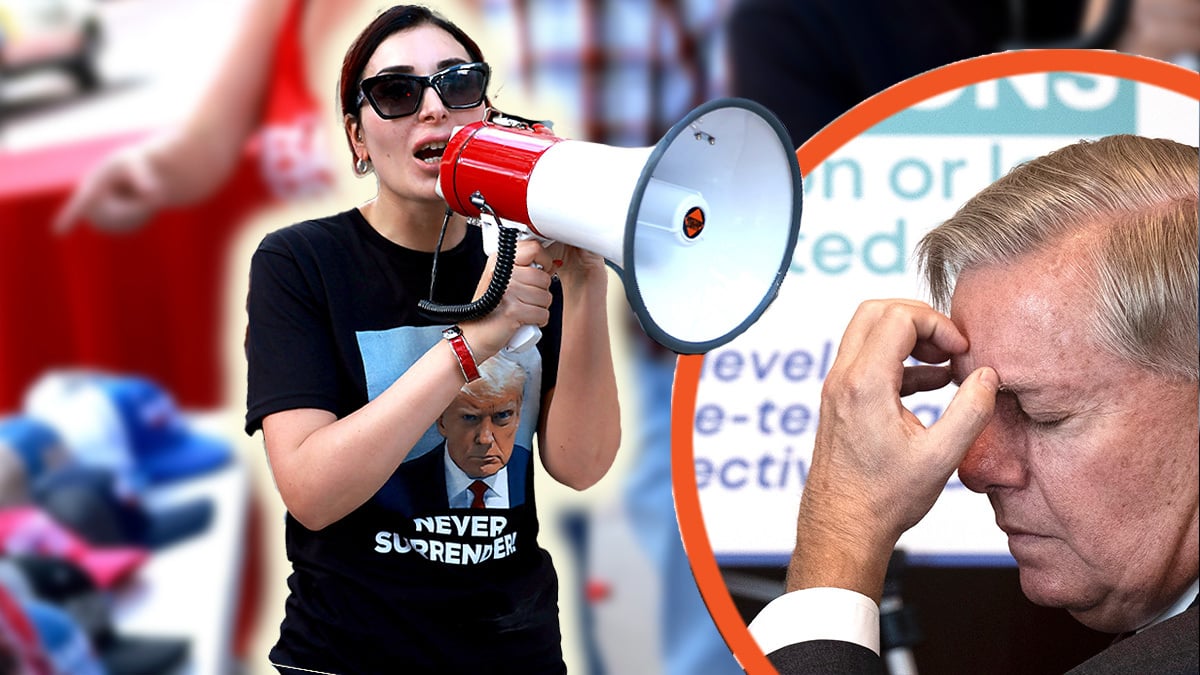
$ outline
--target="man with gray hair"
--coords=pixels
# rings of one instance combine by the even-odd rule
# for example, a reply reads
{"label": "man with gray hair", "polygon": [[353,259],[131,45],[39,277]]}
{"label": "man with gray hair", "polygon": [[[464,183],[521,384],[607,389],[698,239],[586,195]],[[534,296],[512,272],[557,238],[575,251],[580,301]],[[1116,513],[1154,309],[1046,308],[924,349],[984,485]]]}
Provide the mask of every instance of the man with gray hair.
{"label": "man with gray hair", "polygon": [[[1200,502],[1197,364],[1197,231],[1198,149],[1170,141],[1123,135],[1076,143],[1019,166],[967,202],[953,217],[921,239],[917,252],[935,307],[914,300],[875,300],[862,304],[848,325],[824,388],[812,464],[798,514],[796,546],[788,568],[787,593],[768,604],[749,628],[780,673],[880,671],[878,617],[887,563],[899,536],[926,515],[956,467],[965,487],[987,495],[1017,563],[1022,592],[1038,605],[1061,607],[1089,628],[1123,635],[1072,673],[1198,672],[1197,608]],[[959,387],[941,419],[927,428],[903,406],[900,397],[953,383]],[[910,356],[926,364],[947,364],[904,366]]]}
{"label": "man with gray hair", "polygon": [[397,475],[407,503],[406,512],[418,513],[449,508],[514,508],[523,504],[531,451],[517,443],[527,372],[518,362],[500,355],[478,365],[480,377],[462,386],[459,393],[438,419],[435,425],[444,440],[428,452],[401,465]]}
{"label": "man with gray hair", "polygon": [[[526,376],[522,366],[504,357],[490,359],[479,366],[480,378],[464,385],[457,396],[437,420],[437,428],[445,439],[446,454],[458,472],[447,463],[447,485],[450,492],[456,492],[452,486],[462,483],[461,493],[468,490],[468,481],[484,481],[505,468],[517,447],[515,443],[523,398],[523,389]],[[498,485],[490,485],[487,494],[496,494]],[[466,506],[472,501],[463,496]]]}

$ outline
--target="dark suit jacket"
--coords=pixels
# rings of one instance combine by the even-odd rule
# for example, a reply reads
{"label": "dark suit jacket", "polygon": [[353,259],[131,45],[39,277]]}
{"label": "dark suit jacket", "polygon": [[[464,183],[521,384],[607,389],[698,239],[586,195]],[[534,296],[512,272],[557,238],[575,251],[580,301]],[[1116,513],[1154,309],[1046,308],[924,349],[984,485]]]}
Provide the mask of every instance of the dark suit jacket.
{"label": "dark suit jacket", "polygon": [[[445,446],[444,441],[432,450],[416,458],[402,463],[390,482],[390,487],[394,487],[398,495],[395,499],[403,513],[410,515],[419,512],[444,510],[449,508],[444,466]],[[510,507],[515,507],[525,503],[527,475],[531,456],[529,449],[516,445],[506,465]]]}
{"label": "dark suit jacket", "polygon": [[1194,674],[1200,671],[1200,651],[1197,646],[1200,641],[1200,610],[1194,601],[1189,609],[1179,615],[1120,641],[1070,671],[1071,675],[1115,675],[1129,673],[1154,673],[1158,675],[1181,674]]}
{"label": "dark suit jacket", "polygon": [[[1200,628],[1196,602],[1181,614],[1116,643],[1070,671],[1070,675],[1123,675],[1143,673],[1158,675],[1195,674],[1200,672]],[[789,645],[766,655],[781,675],[835,674],[858,675],[884,672],[882,660],[867,648],[847,642],[820,640]]]}

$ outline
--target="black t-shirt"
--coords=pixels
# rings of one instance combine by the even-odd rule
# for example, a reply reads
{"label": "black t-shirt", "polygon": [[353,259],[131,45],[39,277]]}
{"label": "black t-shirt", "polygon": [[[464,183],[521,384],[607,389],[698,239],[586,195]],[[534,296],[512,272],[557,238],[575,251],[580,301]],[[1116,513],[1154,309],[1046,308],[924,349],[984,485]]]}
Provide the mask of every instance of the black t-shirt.
{"label": "black t-shirt", "polygon": [[[536,348],[513,356],[526,375],[516,448],[505,469],[508,507],[474,510],[449,504],[442,437],[433,426],[383,487],[363,506],[320,531],[310,531],[288,514],[285,545],[293,567],[280,639],[271,653],[272,662],[321,672],[348,673],[562,672],[556,577],[548,554],[537,546],[538,529],[530,452],[542,394],[555,381],[562,305],[557,288],[552,318]],[[428,295],[433,255],[400,247],[377,233],[356,209],[327,218],[303,222],[267,235],[252,258],[248,303],[248,392],[247,433],[258,430],[265,415],[289,409],[317,407],[344,418],[383,390],[441,338],[441,328],[417,312],[417,302]],[[463,243],[439,255],[435,301],[448,304],[469,302],[486,263],[479,228],[469,227]]]}

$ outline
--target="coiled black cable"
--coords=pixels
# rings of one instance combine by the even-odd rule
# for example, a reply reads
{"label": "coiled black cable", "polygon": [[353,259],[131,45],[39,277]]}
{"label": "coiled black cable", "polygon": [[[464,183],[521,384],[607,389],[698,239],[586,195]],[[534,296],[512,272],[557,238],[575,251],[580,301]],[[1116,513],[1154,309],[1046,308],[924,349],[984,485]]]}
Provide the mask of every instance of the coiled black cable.
{"label": "coiled black cable", "polygon": [[[469,303],[445,305],[432,301],[433,290],[436,279],[437,257],[441,247],[441,236],[435,251],[431,278],[430,299],[423,299],[418,302],[418,308],[423,315],[433,320],[446,323],[459,323],[484,317],[496,308],[501,300],[510,280],[515,260],[519,229],[505,226],[478,191],[470,196],[471,202],[482,211],[492,215],[499,228],[496,261],[488,287],[481,297]],[[443,227],[443,236],[446,226],[444,222]]]}

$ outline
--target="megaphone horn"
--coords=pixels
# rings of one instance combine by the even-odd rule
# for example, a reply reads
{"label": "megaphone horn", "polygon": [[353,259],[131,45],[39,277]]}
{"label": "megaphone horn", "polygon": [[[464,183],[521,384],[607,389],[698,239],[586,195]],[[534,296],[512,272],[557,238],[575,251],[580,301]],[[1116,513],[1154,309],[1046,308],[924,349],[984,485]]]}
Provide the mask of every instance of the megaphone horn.
{"label": "megaphone horn", "polygon": [[437,188],[452,210],[470,216],[480,216],[483,202],[496,218],[523,224],[536,236],[573,245],[601,255],[619,272],[630,304],[647,334],[665,347],[682,354],[702,353],[727,343],[752,325],[775,297],[789,267],[799,231],[802,195],[800,170],[788,136],[779,120],[763,106],[745,99],[725,98],[702,104],[673,126],[655,147],[623,148],[560,138],[532,124],[498,124],[491,118],[462,127],[451,137],[443,156]]}

